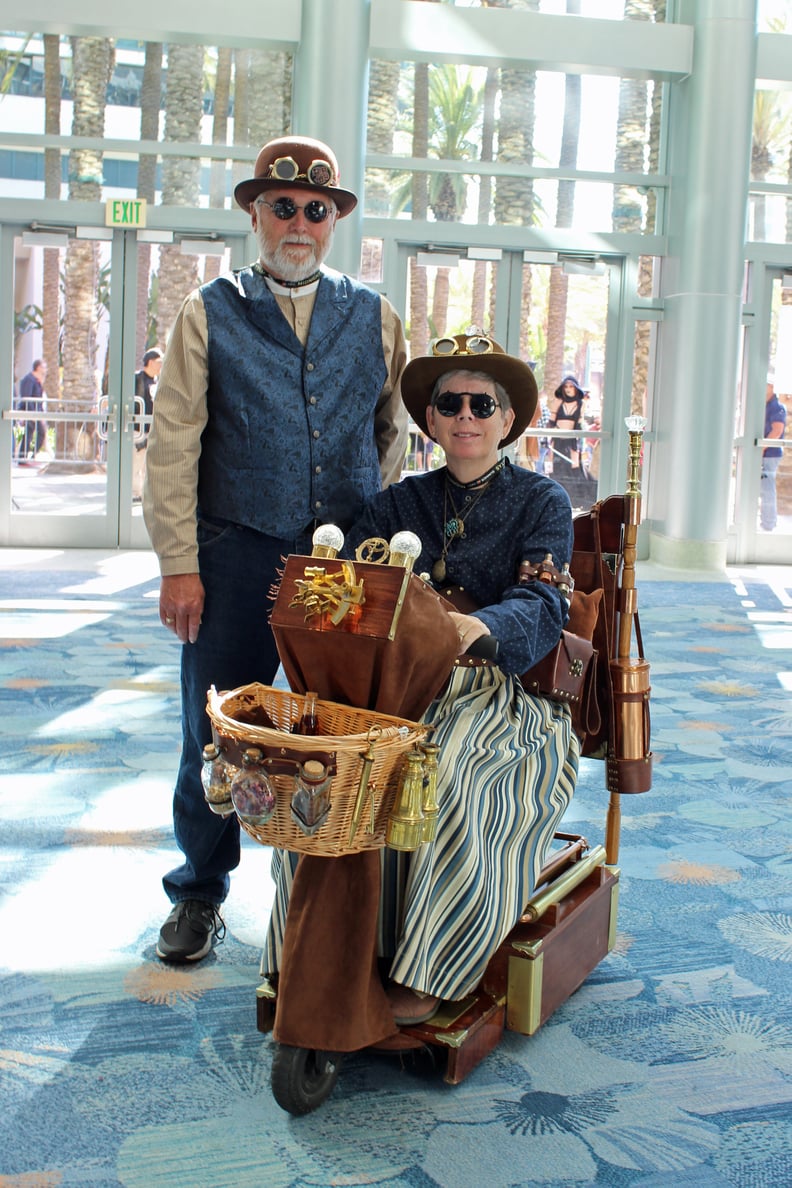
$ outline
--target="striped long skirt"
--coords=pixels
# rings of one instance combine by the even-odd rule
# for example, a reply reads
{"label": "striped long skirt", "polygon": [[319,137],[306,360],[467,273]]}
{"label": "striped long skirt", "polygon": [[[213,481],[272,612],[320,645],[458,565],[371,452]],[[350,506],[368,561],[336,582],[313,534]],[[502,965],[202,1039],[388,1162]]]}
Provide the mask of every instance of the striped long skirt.
{"label": "striped long skirt", "polygon": [[[494,668],[456,668],[443,694],[431,704],[423,720],[434,727],[430,739],[440,747],[438,762],[438,821],[436,841],[408,855],[382,850],[383,872],[380,930],[381,955],[393,956],[390,977],[396,982],[445,999],[459,999],[476,989],[490,958],[517,921],[532,893],[555,831],[574,793],[580,751],[567,708],[524,691],[518,680]],[[295,856],[275,852],[273,866],[276,894],[262,966],[264,973],[277,971]]]}

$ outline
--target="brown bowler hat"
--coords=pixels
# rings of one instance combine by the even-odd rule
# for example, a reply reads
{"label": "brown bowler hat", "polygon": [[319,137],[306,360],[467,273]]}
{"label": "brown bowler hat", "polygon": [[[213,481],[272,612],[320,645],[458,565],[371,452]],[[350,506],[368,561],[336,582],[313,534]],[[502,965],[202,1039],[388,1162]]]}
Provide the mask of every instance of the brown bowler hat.
{"label": "brown bowler hat", "polygon": [[461,370],[483,372],[502,385],[509,397],[515,417],[511,430],[500,444],[504,446],[518,439],[529,425],[537,404],[538,392],[536,380],[530,367],[520,359],[506,354],[498,343],[480,334],[470,335],[461,334],[438,339],[433,342],[431,355],[418,357],[406,366],[401,379],[401,392],[403,401],[415,423],[428,436],[426,413],[436,381],[442,374]]}
{"label": "brown bowler hat", "polygon": [[356,195],[339,187],[339,170],[335,155],[327,145],[320,141],[305,137],[286,137],[273,140],[261,148],[256,160],[253,177],[237,184],[234,191],[235,200],[244,210],[249,211],[252,203],[259,194],[268,189],[290,187],[318,191],[331,197],[338,209],[338,217],[343,217],[351,212],[358,203]]}

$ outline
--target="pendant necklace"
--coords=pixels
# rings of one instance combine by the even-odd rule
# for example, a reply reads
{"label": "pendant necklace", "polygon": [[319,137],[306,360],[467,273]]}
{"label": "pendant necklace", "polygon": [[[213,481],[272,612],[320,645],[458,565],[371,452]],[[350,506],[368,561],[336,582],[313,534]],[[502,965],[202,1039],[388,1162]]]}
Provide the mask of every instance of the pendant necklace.
{"label": "pendant necklace", "polygon": [[[453,485],[462,490],[476,490],[475,496],[466,496],[467,504],[464,508],[464,514],[468,519],[475,507],[487,490],[493,478],[503,467],[502,459],[487,473],[471,483],[461,483],[451,477],[450,473],[446,471],[444,494],[443,525],[443,543],[441,555],[432,566],[431,575],[434,582],[443,583],[447,576],[447,567],[446,560],[450,546],[455,540],[464,538],[466,523],[455,504],[451,488]],[[448,516],[449,504],[452,514]]]}

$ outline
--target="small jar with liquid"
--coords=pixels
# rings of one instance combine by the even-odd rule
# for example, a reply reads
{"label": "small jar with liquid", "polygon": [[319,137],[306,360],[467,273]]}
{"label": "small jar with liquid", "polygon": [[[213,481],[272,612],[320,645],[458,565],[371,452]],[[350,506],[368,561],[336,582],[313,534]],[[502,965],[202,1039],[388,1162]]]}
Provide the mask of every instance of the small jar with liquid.
{"label": "small jar with liquid", "polygon": [[227,763],[215,743],[209,743],[203,748],[202,761],[201,780],[206,801],[212,812],[223,817],[231,815],[235,810],[231,797],[231,783],[236,769]]}
{"label": "small jar with liquid", "polygon": [[310,691],[305,693],[301,717],[292,725],[292,733],[304,735],[317,735],[319,732],[318,711],[317,707],[318,697],[316,692]]}
{"label": "small jar with liquid", "polygon": [[326,820],[330,810],[330,789],[332,778],[324,764],[316,760],[308,760],[301,764],[296,779],[296,785],[291,802],[291,818],[307,836],[312,836],[319,830]]}
{"label": "small jar with liquid", "polygon": [[271,818],[276,806],[276,794],[275,789],[264,768],[261,764],[262,754],[257,748],[247,748],[243,754],[243,766],[234,777],[230,790],[233,806],[240,820],[251,825],[258,826],[266,824]]}

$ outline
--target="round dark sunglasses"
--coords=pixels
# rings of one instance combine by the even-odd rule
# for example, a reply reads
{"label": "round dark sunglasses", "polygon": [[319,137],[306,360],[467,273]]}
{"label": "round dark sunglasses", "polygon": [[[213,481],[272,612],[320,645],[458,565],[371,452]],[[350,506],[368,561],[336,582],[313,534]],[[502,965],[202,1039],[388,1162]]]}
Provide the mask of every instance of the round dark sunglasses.
{"label": "round dark sunglasses", "polygon": [[481,419],[489,419],[500,406],[496,399],[491,395],[484,393],[470,393],[444,392],[439,394],[434,402],[434,407],[441,416],[452,417],[458,415],[463,405],[463,398],[468,396],[470,409],[474,417]]}
{"label": "round dark sunglasses", "polygon": [[279,197],[272,203],[263,198],[259,199],[259,204],[265,205],[271,209],[276,218],[282,221],[287,221],[295,217],[298,211],[302,210],[307,220],[312,223],[317,224],[324,222],[330,213],[327,205],[319,200],[313,200],[300,207],[290,197]]}

